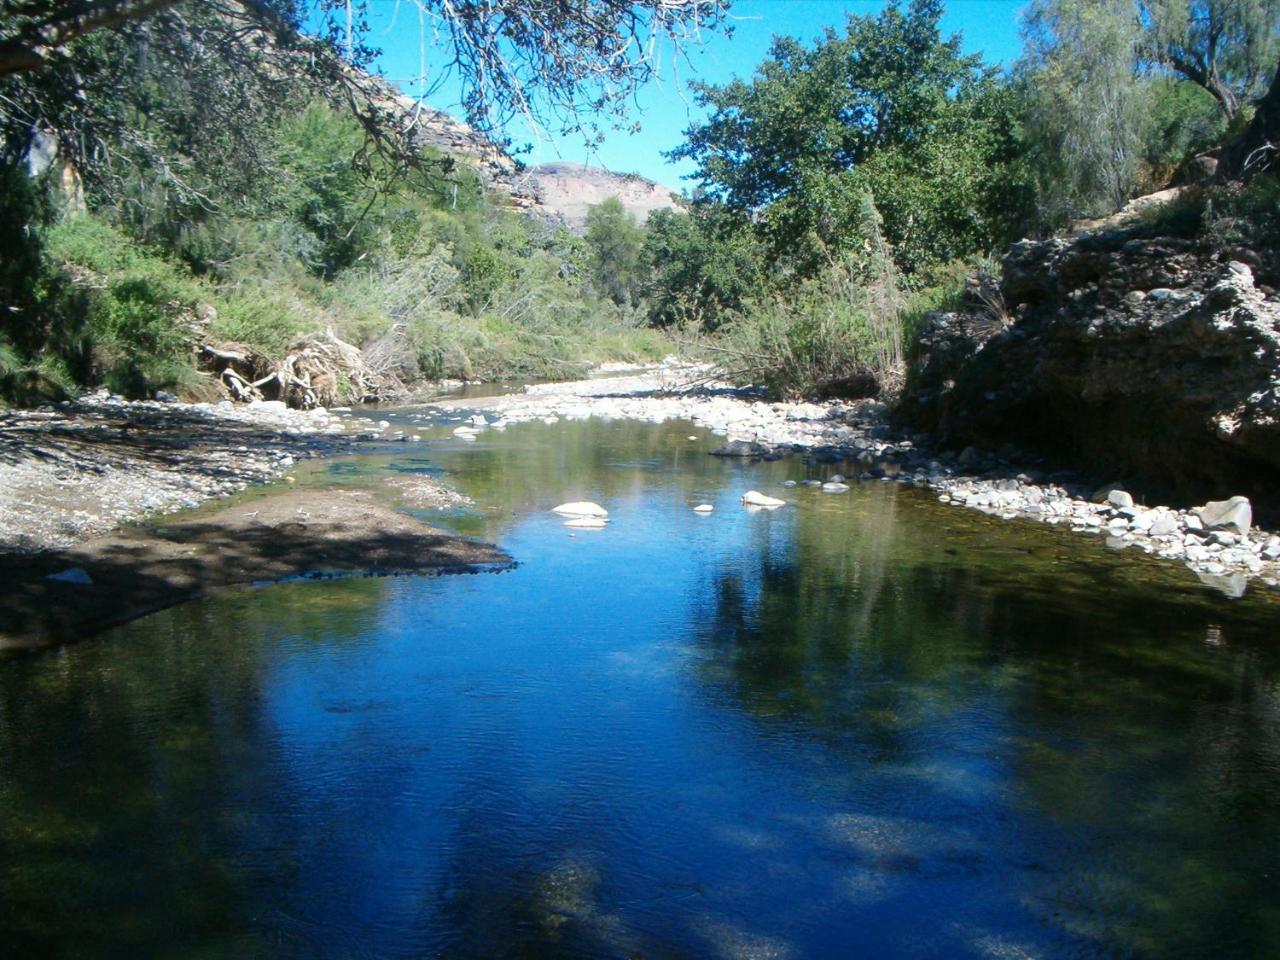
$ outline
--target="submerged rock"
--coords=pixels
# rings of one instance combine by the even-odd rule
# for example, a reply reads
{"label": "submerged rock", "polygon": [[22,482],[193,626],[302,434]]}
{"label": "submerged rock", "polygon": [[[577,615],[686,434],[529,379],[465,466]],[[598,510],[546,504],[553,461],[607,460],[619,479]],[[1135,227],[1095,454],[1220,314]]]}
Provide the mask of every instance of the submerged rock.
{"label": "submerged rock", "polygon": [[704,503],[694,507],[693,509],[695,513],[702,514],[708,514],[712,513],[714,509],[713,505]]}
{"label": "submerged rock", "polygon": [[758,442],[739,439],[734,439],[709,452],[714,456],[743,458],[764,457],[772,453],[771,448]]}
{"label": "submerged rock", "polygon": [[605,528],[608,522],[607,518],[595,516],[579,516],[566,521],[565,526],[578,529],[601,529]]}

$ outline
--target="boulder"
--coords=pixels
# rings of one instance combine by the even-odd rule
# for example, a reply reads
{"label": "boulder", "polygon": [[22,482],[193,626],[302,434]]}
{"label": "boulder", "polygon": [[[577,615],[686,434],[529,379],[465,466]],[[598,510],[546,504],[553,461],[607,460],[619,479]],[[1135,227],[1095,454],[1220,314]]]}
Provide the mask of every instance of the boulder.
{"label": "boulder", "polygon": [[965,450],[996,449],[1009,441],[1052,464],[1126,477],[1128,491],[1162,501],[1203,502],[1229,491],[1248,495],[1259,514],[1280,514],[1280,488],[1272,482],[1280,468],[1280,301],[1259,289],[1249,265],[1234,259],[1225,263],[1211,245],[1198,240],[1155,236],[1141,225],[1011,245],[1003,259],[997,297],[971,298],[958,310],[926,316],[896,418],[905,428],[928,431],[941,446]]}
{"label": "boulder", "polygon": [[586,501],[576,501],[562,504],[553,508],[553,512],[564,516],[584,518],[605,518],[609,515],[607,510],[594,502]]}
{"label": "boulder", "polygon": [[1122,489],[1114,489],[1107,494],[1106,502],[1113,507],[1120,509],[1132,509],[1134,506],[1134,501],[1131,495]]}
{"label": "boulder", "polygon": [[714,508],[712,504],[701,504],[693,508],[694,512],[700,514],[709,514],[713,512]]}
{"label": "boulder", "polygon": [[785,505],[786,501],[768,496],[758,491],[750,490],[742,495],[741,501],[744,505],[754,507],[777,508]]}
{"label": "boulder", "polygon": [[1249,499],[1243,496],[1235,496],[1225,501],[1211,501],[1196,510],[1196,514],[1206,529],[1213,530],[1231,530],[1241,537],[1247,537],[1252,525],[1252,509]]}

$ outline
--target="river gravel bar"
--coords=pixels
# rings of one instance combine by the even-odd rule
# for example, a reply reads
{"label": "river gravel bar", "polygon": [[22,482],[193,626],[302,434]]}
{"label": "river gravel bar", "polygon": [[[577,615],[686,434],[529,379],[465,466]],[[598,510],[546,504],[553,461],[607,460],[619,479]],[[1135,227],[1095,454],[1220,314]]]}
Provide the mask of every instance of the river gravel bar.
{"label": "river gravel bar", "polygon": [[276,401],[245,404],[129,401],[100,392],[75,401],[31,410],[0,410],[0,551],[29,553],[62,548],[111,531],[123,524],[187,508],[244,490],[248,485],[279,479],[300,459],[345,452],[350,444],[344,421],[324,409],[298,412]]}

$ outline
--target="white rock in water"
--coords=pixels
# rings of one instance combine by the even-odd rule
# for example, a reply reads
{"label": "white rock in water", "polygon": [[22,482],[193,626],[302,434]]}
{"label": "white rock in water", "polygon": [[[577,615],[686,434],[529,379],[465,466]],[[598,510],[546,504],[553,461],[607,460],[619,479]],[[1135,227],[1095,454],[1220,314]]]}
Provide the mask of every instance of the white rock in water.
{"label": "white rock in water", "polygon": [[830,481],[822,484],[821,491],[828,493],[839,493],[846,492],[851,488],[843,482],[834,482]]}
{"label": "white rock in water", "polygon": [[607,525],[608,521],[605,517],[585,516],[581,516],[568,520],[564,525],[567,527],[582,529],[603,529]]}
{"label": "white rock in water", "polygon": [[695,513],[706,514],[713,512],[714,508],[712,504],[701,504],[693,508]]}
{"label": "white rock in water", "polygon": [[772,508],[780,507],[786,504],[786,501],[768,496],[755,490],[751,490],[742,495],[741,502],[745,505]]}
{"label": "white rock in water", "polygon": [[564,516],[584,518],[604,518],[608,516],[608,511],[596,503],[588,501],[578,501],[565,503],[553,508],[553,512]]}
{"label": "white rock in water", "polygon": [[489,425],[483,414],[476,414],[470,418],[470,422],[476,426],[481,427]]}
{"label": "white rock in water", "polygon": [[459,426],[453,430],[453,435],[465,438],[468,437],[474,437],[478,432],[475,428],[467,426]]}

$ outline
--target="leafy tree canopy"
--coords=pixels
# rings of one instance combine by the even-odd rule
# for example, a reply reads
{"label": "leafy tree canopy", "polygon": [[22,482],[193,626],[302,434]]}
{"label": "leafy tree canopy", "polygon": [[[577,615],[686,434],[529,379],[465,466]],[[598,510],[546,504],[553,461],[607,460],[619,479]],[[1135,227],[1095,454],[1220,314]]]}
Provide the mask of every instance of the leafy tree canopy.
{"label": "leafy tree canopy", "polygon": [[1002,163],[1012,154],[1013,117],[996,108],[1000,84],[978,57],[961,54],[959,37],[940,35],[941,0],[913,0],[905,9],[894,2],[877,15],[849,16],[843,35],[829,28],[811,49],[791,38],[779,38],[750,82],[738,80],[724,86],[694,85],[698,102],[710,108],[709,120],[688,130],[686,143],[671,154],[698,164],[697,178],[708,197],[756,220],[774,260],[793,262],[805,274],[838,252],[862,241],[859,199],[870,187],[885,218],[884,234],[908,267],[989,244],[1001,234],[998,209],[1007,201],[995,191]]}

